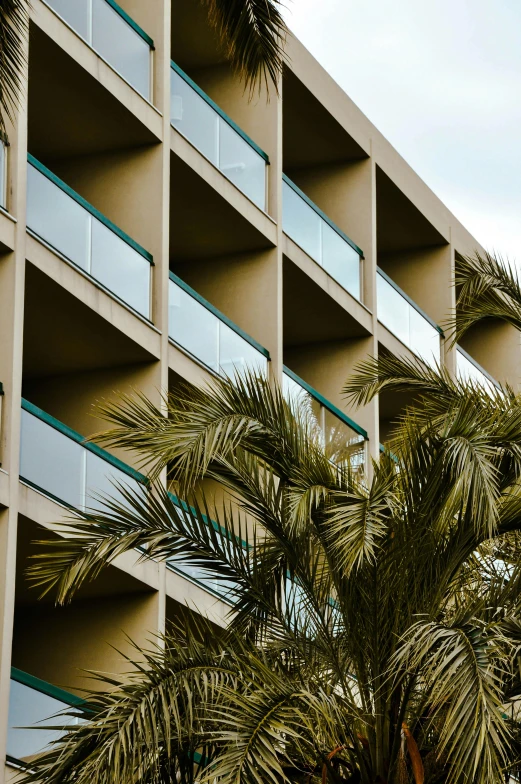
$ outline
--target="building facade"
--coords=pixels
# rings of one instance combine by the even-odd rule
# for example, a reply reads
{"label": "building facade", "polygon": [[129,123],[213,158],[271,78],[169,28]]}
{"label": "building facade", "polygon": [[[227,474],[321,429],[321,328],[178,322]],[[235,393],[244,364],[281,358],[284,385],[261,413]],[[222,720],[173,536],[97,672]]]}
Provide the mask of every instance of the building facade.
{"label": "building facade", "polygon": [[95,403],[138,390],[159,403],[160,390],[174,390],[182,381],[199,385],[214,374],[249,365],[284,383],[287,393],[307,396],[320,423],[328,449],[340,438],[358,467],[378,456],[407,400],[391,393],[359,410],[348,409],[340,391],[358,361],[383,351],[445,363],[452,373],[519,385],[519,336],[511,327],[491,322],[471,330],[461,347],[449,349],[441,327],[455,303],[454,255],[471,253],[480,246],[295,38],[290,38],[279,94],[249,96],[220,52],[201,6],[189,0],[76,0],[33,0],[26,86],[17,119],[0,151],[0,379],[2,386],[0,462],[0,771],[10,781],[19,763],[45,745],[45,733],[16,729],[55,713],[63,703],[74,702],[86,684],[85,669],[117,672],[126,666],[117,650],[128,650],[127,637],[145,645],[184,604],[222,624],[229,609],[226,599],[197,573],[124,556],[84,589],[70,606],[61,609],[29,588],[23,575],[35,539],[44,538],[71,507],[83,508],[93,491],[111,490],[110,478],[141,481],[129,454],[104,451],[82,440],[104,427],[95,414]]}

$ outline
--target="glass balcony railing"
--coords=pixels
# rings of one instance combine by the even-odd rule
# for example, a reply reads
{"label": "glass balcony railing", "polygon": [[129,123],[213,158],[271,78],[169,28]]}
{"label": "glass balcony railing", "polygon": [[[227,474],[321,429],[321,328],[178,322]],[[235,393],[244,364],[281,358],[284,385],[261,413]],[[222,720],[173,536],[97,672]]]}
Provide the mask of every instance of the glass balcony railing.
{"label": "glass balcony railing", "polygon": [[[80,698],[13,667],[11,673],[8,719],[7,746],[7,755],[8,761],[23,765],[28,763],[67,732],[67,728],[84,720],[84,702]],[[58,715],[65,711],[77,714],[68,716]]]}
{"label": "glass balcony railing", "polygon": [[269,158],[173,61],[171,67],[171,124],[239,189],[263,211],[266,206],[266,168],[269,163]]}
{"label": "glass balcony railing", "polygon": [[285,175],[283,175],[283,231],[333,278],[359,301],[361,294],[361,261],[364,253]]}
{"label": "glass balcony railing", "polygon": [[95,444],[86,442],[83,437],[53,417],[24,399],[22,405],[20,459],[20,479],[69,507],[80,510],[102,508],[100,495],[109,496],[124,503],[124,499],[114,482],[134,490],[142,487],[145,480],[143,476]]}
{"label": "glass balcony railing", "polygon": [[355,475],[362,478],[366,461],[366,442],[368,437],[366,431],[350,419],[288,368],[284,366],[283,379],[283,393],[287,400],[306,409],[316,423],[326,455],[330,461],[336,465],[344,465],[349,464]]}
{"label": "glass balcony railing", "polygon": [[[234,589],[236,584],[232,581],[227,579],[218,579],[210,577],[204,569],[195,565],[189,563],[185,563],[175,560],[167,561],[168,568],[180,574],[216,597],[230,604],[234,604],[235,600]],[[171,501],[181,509],[189,510],[186,502],[180,500],[175,496],[170,494]],[[219,526],[215,521],[205,518],[205,522],[219,531]],[[242,542],[243,546],[246,547],[246,543]],[[222,535],[226,535],[224,531]]]}
{"label": "glass balcony railing", "polygon": [[230,376],[247,368],[261,375],[267,376],[267,363],[269,359],[269,352],[228,319],[177,276],[170,272],[169,291],[169,335],[170,339],[216,373]]}
{"label": "glass balcony railing", "polygon": [[27,191],[27,228],[35,235],[98,282],[145,318],[150,319],[150,297],[152,256],[32,156],[29,156]]}
{"label": "glass balcony railing", "polygon": [[153,41],[113,0],[44,0],[48,5],[116,71],[138,92],[149,101],[151,100],[152,86],[151,82]]}
{"label": "glass balcony railing", "polygon": [[441,344],[440,339],[443,334],[442,330],[411,300],[407,296],[382,270],[378,269],[377,282],[377,306],[378,320],[414,353],[428,365],[433,366],[439,365],[441,360]]}
{"label": "glass balcony railing", "polygon": [[496,392],[498,388],[496,380],[489,374],[463,349],[458,346],[456,358],[457,362],[457,372],[458,378],[464,381],[469,381],[477,384],[492,392]]}

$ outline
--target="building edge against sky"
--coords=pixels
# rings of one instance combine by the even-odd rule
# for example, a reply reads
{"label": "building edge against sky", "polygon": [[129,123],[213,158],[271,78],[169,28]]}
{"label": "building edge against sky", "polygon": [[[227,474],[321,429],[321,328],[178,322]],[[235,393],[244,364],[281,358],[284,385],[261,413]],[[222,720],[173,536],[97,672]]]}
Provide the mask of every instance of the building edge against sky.
{"label": "building edge against sky", "polygon": [[56,704],[76,700],[86,683],[82,670],[121,671],[125,666],[115,649],[128,650],[125,635],[143,645],[186,605],[223,625],[230,605],[225,594],[194,571],[122,557],[65,608],[55,609],[51,599],[37,601],[23,577],[34,539],[52,535],[52,526],[72,507],[83,508],[92,492],[109,488],[112,476],[139,484],[141,477],[131,455],[105,452],[82,441],[103,427],[93,408],[98,400],[139,389],[159,403],[159,389],[175,390],[181,382],[199,384],[219,373],[248,364],[306,396],[318,419],[333,460],[338,439],[358,468],[379,454],[407,400],[389,394],[359,410],[347,409],[340,390],[358,360],[386,352],[446,363],[450,372],[519,386],[519,335],[510,327],[490,322],[471,331],[459,349],[449,349],[441,328],[456,299],[452,283],[455,253],[473,253],[477,243],[294,37],[290,39],[280,95],[263,95],[251,101],[218,49],[201,7],[187,0],[95,0],[72,13],[66,0],[33,0],[27,83],[17,121],[1,154],[0,269],[0,366],[1,398],[0,499],[0,770],[7,781],[15,775],[18,763],[36,751],[34,733],[13,730],[56,711]]}

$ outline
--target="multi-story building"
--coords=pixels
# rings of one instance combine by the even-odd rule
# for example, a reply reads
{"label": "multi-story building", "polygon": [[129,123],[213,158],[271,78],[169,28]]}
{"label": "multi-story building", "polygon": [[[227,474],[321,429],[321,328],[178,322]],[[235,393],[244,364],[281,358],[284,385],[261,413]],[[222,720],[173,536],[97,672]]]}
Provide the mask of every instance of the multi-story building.
{"label": "multi-story building", "polygon": [[181,380],[196,384],[238,365],[252,365],[310,397],[328,443],[334,434],[350,444],[357,465],[377,457],[407,400],[391,393],[359,410],[348,410],[340,390],[358,360],[384,352],[443,361],[452,372],[518,384],[519,334],[493,321],[471,331],[460,348],[450,350],[440,327],[456,302],[453,277],[455,253],[472,253],[479,245],[295,38],[290,38],[280,92],[250,97],[220,52],[200,4],[186,0],[94,0],[32,0],[27,83],[16,122],[1,148],[0,273],[0,379],[3,383],[0,486],[0,768],[9,780],[18,762],[45,744],[45,734],[17,729],[54,712],[86,686],[84,670],[117,671],[126,666],[117,650],[129,650],[126,635],[143,645],[185,604],[222,624],[229,607],[217,589],[194,573],[125,556],[82,590],[72,605],[60,609],[28,587],[23,575],[35,539],[52,535],[50,529],[71,508],[86,505],[91,490],[110,490],[110,476],[139,479],[128,454],[110,454],[82,441],[103,427],[92,408],[97,401],[138,389],[159,402],[160,389],[174,390]]}

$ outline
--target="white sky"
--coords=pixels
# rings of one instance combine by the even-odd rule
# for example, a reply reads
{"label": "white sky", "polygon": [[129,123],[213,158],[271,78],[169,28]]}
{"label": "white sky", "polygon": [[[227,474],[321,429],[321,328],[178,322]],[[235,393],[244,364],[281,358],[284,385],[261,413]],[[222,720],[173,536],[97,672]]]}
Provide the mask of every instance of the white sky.
{"label": "white sky", "polygon": [[521,3],[517,0],[318,0],[288,0],[286,16],[289,27],[399,152],[485,247],[521,262]]}

